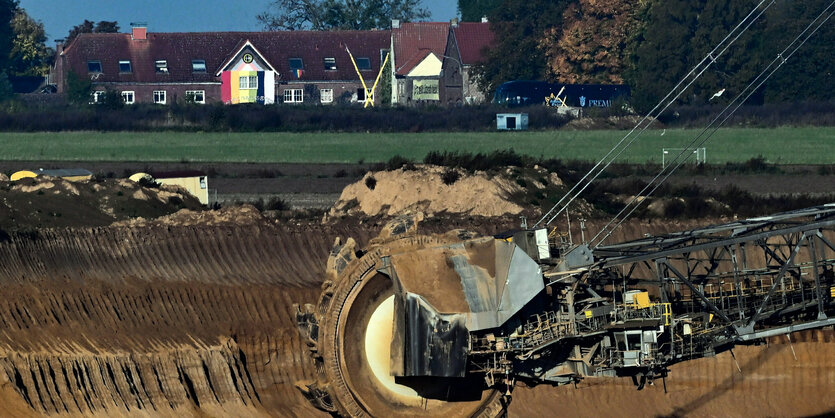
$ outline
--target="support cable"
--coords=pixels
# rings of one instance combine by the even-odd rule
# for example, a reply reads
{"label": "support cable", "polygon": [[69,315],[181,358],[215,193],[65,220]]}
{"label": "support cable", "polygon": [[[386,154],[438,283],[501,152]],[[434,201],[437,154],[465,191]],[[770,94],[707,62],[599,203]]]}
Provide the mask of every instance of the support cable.
{"label": "support cable", "polygon": [[[533,226],[535,228],[547,218],[545,225],[549,225],[558,216],[607,168],[647,129],[651,126],[652,122],[670,106],[732,45],[770,6],[774,4],[776,0],[763,0],[755,6],[743,20],[735,27],[667,93],[651,111],[646,115],[602,158]],[[607,161],[624,143],[626,143],[620,151]],[[555,214],[556,208],[560,208]],[[692,77],[689,83],[687,80]]]}
{"label": "support cable", "polygon": [[[697,136],[693,138],[687,146],[680,151],[667,167],[663,168],[640,192],[633,196],[623,209],[602,229],[589,241],[590,248],[595,248],[600,245],[625,221],[629,218],[640,205],[644,199],[639,200],[639,197],[647,197],[651,195],[668,179],[670,175],[690,158],[693,150],[702,146],[750,97],[755,92],[807,42],[835,13],[835,1],[833,1],[814,19],[807,25],[805,29],[770,62],[759,75],[746,86]],[[629,212],[616,224],[610,229],[613,223],[630,207]],[[644,194],[663,174],[663,177],[648,193]],[[600,234],[606,234],[598,241]],[[719,121],[716,127],[711,127]]]}

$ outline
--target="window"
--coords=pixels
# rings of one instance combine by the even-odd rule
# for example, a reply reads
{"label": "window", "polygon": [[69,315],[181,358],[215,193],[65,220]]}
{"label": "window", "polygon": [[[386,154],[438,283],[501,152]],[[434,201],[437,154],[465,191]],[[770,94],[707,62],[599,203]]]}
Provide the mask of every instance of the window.
{"label": "window", "polygon": [[104,91],[94,91],[92,94],[90,103],[93,104],[99,103],[103,103],[105,99],[106,92]]}
{"label": "window", "polygon": [[192,60],[192,71],[195,73],[203,73],[207,72],[207,70],[205,60]]}
{"label": "window", "polygon": [[205,104],[205,90],[193,90],[191,91],[186,91],[186,102],[190,103]]}
{"label": "window", "polygon": [[320,92],[320,102],[323,103],[332,103],[333,101],[333,89],[321,89]]}
{"label": "window", "polygon": [[159,73],[168,73],[168,69],[167,60],[156,60],[155,63],[156,72]]}
{"label": "window", "polygon": [[88,61],[87,66],[88,64],[88,72],[93,73],[102,73],[102,66],[100,61],[96,60],[97,61]]}
{"label": "window", "polygon": [[122,73],[130,73],[132,72],[132,68],[131,63],[129,60],[120,60],[119,63],[119,72]]}
{"label": "window", "polygon": [[335,70],[337,69],[336,65],[336,61],[335,58],[326,57],[325,59],[324,57],[324,69],[327,70]]}
{"label": "window", "polygon": [[154,91],[153,94],[154,103],[157,104],[166,104],[166,91],[162,90],[163,91]]}
{"label": "window", "polygon": [[239,89],[258,89],[258,80],[257,76],[241,76],[239,79]]}
{"label": "window", "polygon": [[289,65],[291,70],[304,69],[303,60],[300,58],[290,58],[289,61]]}
{"label": "window", "polygon": [[356,59],[357,67],[361,70],[371,70],[371,63],[370,58],[365,57],[361,57]]}
{"label": "window", "polygon": [[125,104],[134,104],[135,100],[135,92],[133,91],[121,91],[121,96]]}
{"label": "window", "polygon": [[626,333],[626,347],[628,351],[636,351],[641,350],[641,333]]}
{"label": "window", "polygon": [[360,102],[364,102],[366,99],[366,92],[364,88],[358,88],[357,91],[357,101]]}
{"label": "window", "polygon": [[303,103],[303,89],[288,89],[284,91],[284,103]]}

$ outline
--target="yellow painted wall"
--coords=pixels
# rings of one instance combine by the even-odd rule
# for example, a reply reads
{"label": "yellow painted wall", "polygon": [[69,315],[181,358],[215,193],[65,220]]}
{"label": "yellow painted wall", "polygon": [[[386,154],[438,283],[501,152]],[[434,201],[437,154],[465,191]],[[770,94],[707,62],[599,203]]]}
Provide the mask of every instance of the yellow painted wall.
{"label": "yellow painted wall", "polygon": [[437,77],[440,75],[442,68],[442,62],[434,53],[430,53],[427,57],[407,74],[408,77]]}
{"label": "yellow painted wall", "polygon": [[[198,198],[199,202],[207,206],[209,202],[208,187],[208,180],[206,176],[201,176],[199,177],[169,178],[161,179],[154,179],[159,183],[165,185],[174,185],[183,187],[191,194]],[[200,179],[204,179],[202,186]]]}

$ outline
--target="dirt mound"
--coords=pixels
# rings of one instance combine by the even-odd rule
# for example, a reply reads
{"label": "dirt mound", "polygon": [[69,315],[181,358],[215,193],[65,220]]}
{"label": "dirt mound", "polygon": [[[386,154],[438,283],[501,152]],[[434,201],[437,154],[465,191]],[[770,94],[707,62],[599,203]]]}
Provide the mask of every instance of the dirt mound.
{"label": "dirt mound", "polygon": [[419,166],[412,170],[402,169],[391,171],[369,172],[360,181],[346,187],[338,201],[328,215],[334,217],[347,215],[392,216],[409,211],[422,212],[429,216],[442,212],[482,216],[496,216],[521,213],[524,209],[513,197],[524,193],[524,188],[506,175],[500,174],[490,175],[483,172],[468,173],[435,166]]}
{"label": "dirt mound", "polygon": [[196,211],[188,209],[184,209],[172,214],[153,219],[137,218],[124,221],[116,222],[112,225],[117,227],[124,226],[136,227],[153,226],[207,226],[230,225],[245,226],[254,225],[265,222],[266,219],[257,208],[249,204],[245,204],[240,206],[225,207],[218,210],[206,211]]}
{"label": "dirt mound", "polygon": [[181,188],[164,186],[149,188],[124,179],[110,179],[73,182],[53,177],[24,178],[15,182],[7,182],[0,180],[0,229],[8,231],[58,227],[101,226],[115,222],[139,217],[152,218],[174,213],[181,209],[200,210],[202,206],[197,199]]}

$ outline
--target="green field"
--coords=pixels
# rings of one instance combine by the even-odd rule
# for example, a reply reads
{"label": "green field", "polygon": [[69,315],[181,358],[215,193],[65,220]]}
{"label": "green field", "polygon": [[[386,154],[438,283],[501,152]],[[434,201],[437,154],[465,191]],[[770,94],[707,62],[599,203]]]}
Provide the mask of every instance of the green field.
{"label": "green field", "polygon": [[[398,154],[413,160],[420,160],[431,150],[461,151],[474,153],[513,148],[518,153],[547,158],[598,160],[626,135],[627,131],[587,131],[561,130],[528,132],[359,134],[355,133],[229,133],[135,132],[0,133],[2,148],[1,160],[45,161],[50,160],[68,161],[211,162],[338,162],[353,163],[358,161],[379,162]],[[785,127],[773,129],[728,128],[719,130],[705,143],[707,163],[722,163],[730,161],[743,161],[762,155],[768,162],[780,164],[835,164],[835,127]],[[669,129],[647,131],[617,160],[630,163],[661,162],[662,149],[683,147],[699,134],[700,130]]]}

